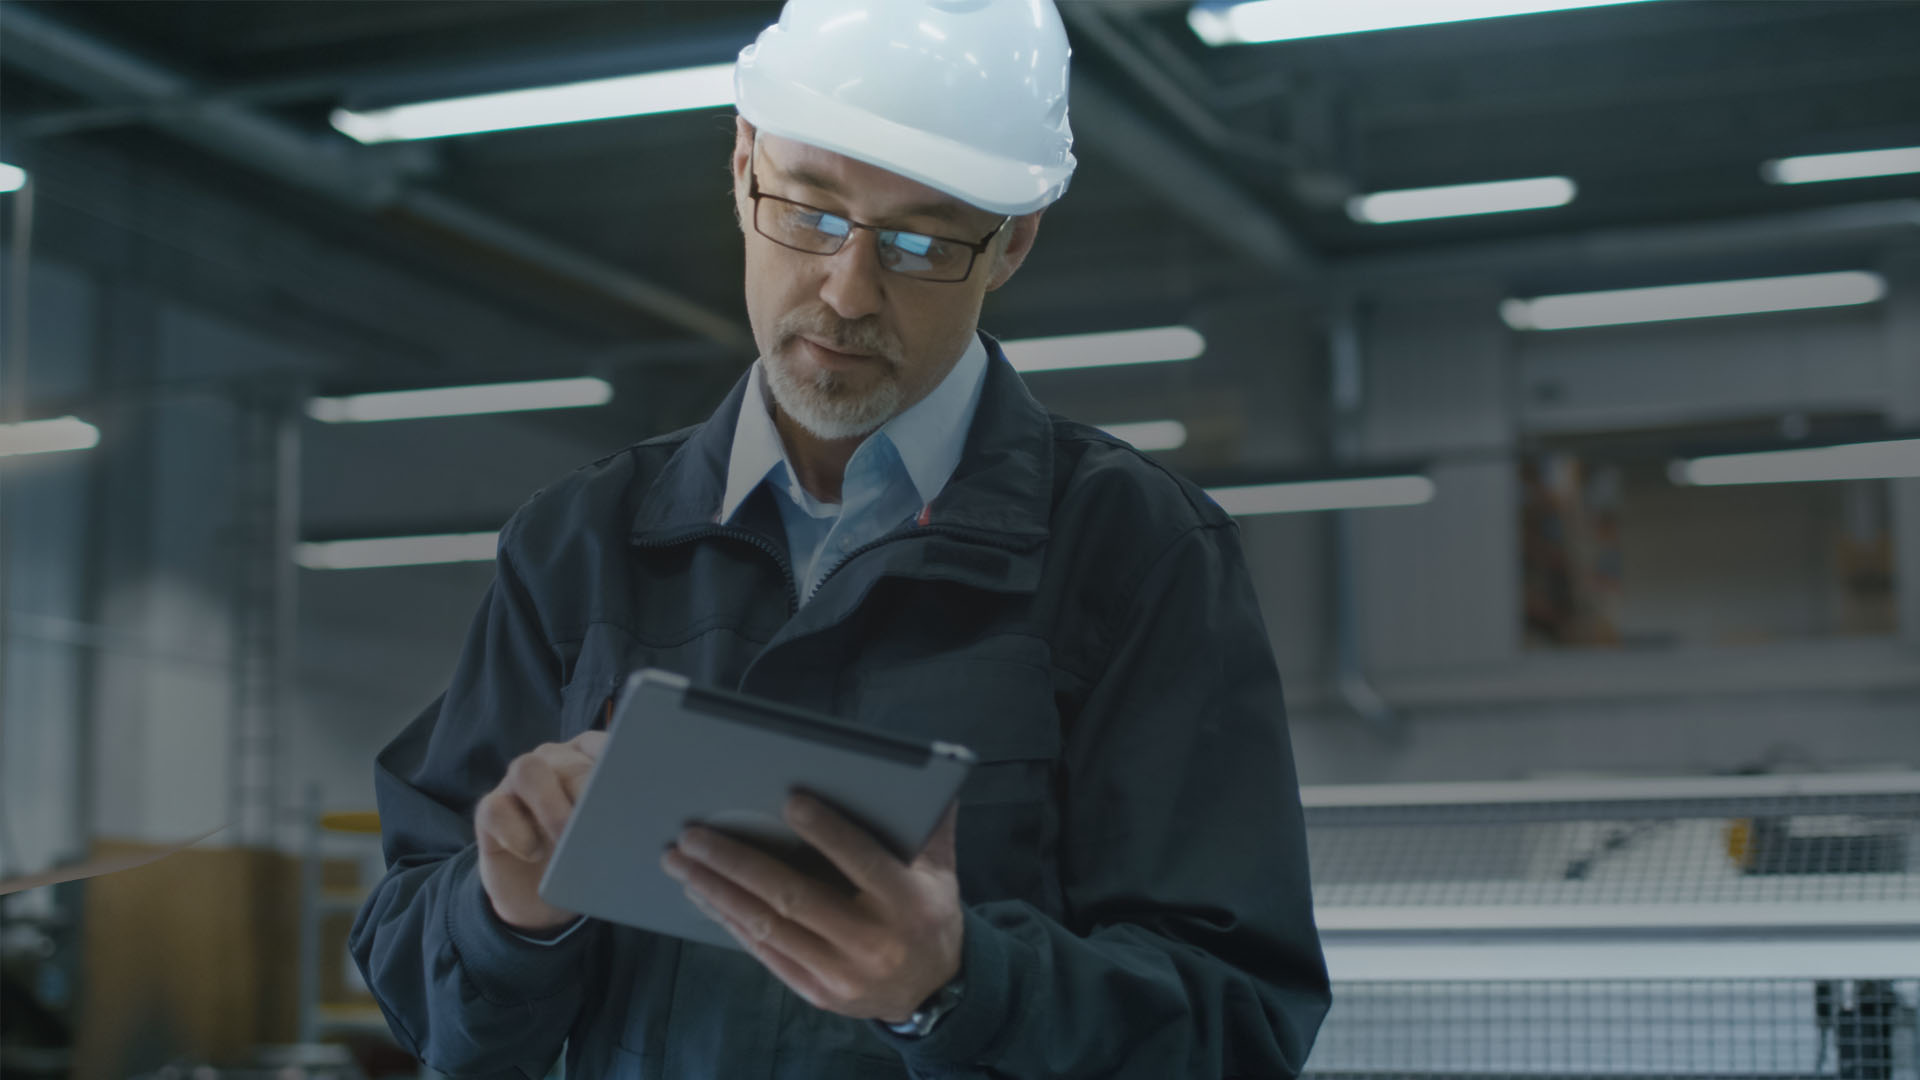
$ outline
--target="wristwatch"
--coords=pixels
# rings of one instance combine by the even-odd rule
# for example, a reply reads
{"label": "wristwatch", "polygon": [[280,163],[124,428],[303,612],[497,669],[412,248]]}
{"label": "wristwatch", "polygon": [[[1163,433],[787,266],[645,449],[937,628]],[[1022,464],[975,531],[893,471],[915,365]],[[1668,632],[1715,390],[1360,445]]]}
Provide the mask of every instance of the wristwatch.
{"label": "wristwatch", "polygon": [[899,1023],[888,1023],[884,1025],[893,1034],[907,1038],[923,1038],[930,1034],[938,1025],[962,1000],[965,987],[963,978],[957,974],[954,979],[938,990],[917,1008],[906,1021]]}

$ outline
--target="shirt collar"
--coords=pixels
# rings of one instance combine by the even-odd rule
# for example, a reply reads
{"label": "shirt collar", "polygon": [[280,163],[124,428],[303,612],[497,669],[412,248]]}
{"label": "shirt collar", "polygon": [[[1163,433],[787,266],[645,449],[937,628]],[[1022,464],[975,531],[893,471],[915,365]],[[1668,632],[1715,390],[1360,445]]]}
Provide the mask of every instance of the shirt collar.
{"label": "shirt collar", "polygon": [[925,398],[883,425],[878,433],[890,439],[914,485],[921,504],[931,504],[950,479],[962,457],[968,430],[977,407],[989,356],[977,333],[970,336],[968,347],[946,377]]}
{"label": "shirt collar", "polygon": [[[930,504],[948,482],[961,459],[968,430],[977,407],[987,368],[988,352],[977,333],[950,372],[926,397],[884,424],[869,439],[885,437],[893,446],[923,505]],[[764,360],[756,360],[746,379],[732,441],[725,488],[717,520],[729,521],[758,484],[777,471],[776,482],[798,487],[772,416],[764,381]]]}
{"label": "shirt collar", "polygon": [[728,522],[757,485],[776,469],[788,473],[783,445],[773,421],[763,386],[762,361],[756,360],[747,376],[734,431],[724,493],[717,520]]}

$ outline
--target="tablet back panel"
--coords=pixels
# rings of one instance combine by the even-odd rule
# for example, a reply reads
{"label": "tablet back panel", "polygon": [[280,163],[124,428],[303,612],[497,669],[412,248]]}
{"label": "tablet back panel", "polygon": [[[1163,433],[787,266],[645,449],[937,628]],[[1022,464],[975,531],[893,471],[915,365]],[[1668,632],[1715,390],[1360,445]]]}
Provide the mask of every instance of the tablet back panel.
{"label": "tablet back panel", "polygon": [[701,822],[746,840],[843,889],[851,886],[786,826],[781,812],[792,789],[809,790],[862,824],[903,860],[922,848],[965,778],[971,757],[963,748],[918,744],[737,695],[693,689],[680,676],[649,670],[634,674],[624,691],[607,744],[540,885],[541,898],[563,909],[688,939],[738,949],[726,931],[693,908],[680,885],[661,870],[659,857],[687,823]]}

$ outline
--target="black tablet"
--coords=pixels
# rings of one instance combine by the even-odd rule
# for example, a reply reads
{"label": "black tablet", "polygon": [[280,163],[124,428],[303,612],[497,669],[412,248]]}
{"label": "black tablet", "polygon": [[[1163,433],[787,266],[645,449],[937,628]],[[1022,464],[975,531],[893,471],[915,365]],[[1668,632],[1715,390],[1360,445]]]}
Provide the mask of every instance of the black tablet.
{"label": "black tablet", "polygon": [[919,742],[742,694],[696,687],[676,674],[648,668],[630,676],[620,695],[606,744],[539,887],[541,898],[562,909],[700,942],[739,948],[725,929],[698,912],[659,864],[660,855],[688,824],[700,823],[753,844],[841,889],[852,885],[786,825],[781,809],[795,789],[810,792],[863,826],[900,859],[910,861],[924,846],[965,779],[974,757],[964,746]]}

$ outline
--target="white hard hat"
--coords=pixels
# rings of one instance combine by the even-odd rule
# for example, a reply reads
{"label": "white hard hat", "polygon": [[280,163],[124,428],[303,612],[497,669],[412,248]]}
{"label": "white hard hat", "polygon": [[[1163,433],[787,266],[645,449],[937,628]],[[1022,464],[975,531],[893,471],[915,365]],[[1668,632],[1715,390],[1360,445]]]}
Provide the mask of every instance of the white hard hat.
{"label": "white hard hat", "polygon": [[737,110],[756,129],[846,155],[920,182],[996,214],[1017,215],[1040,209],[1063,195],[1075,165],[1067,116],[1069,45],[1053,0],[788,0],[779,19],[739,54],[734,76]]}

